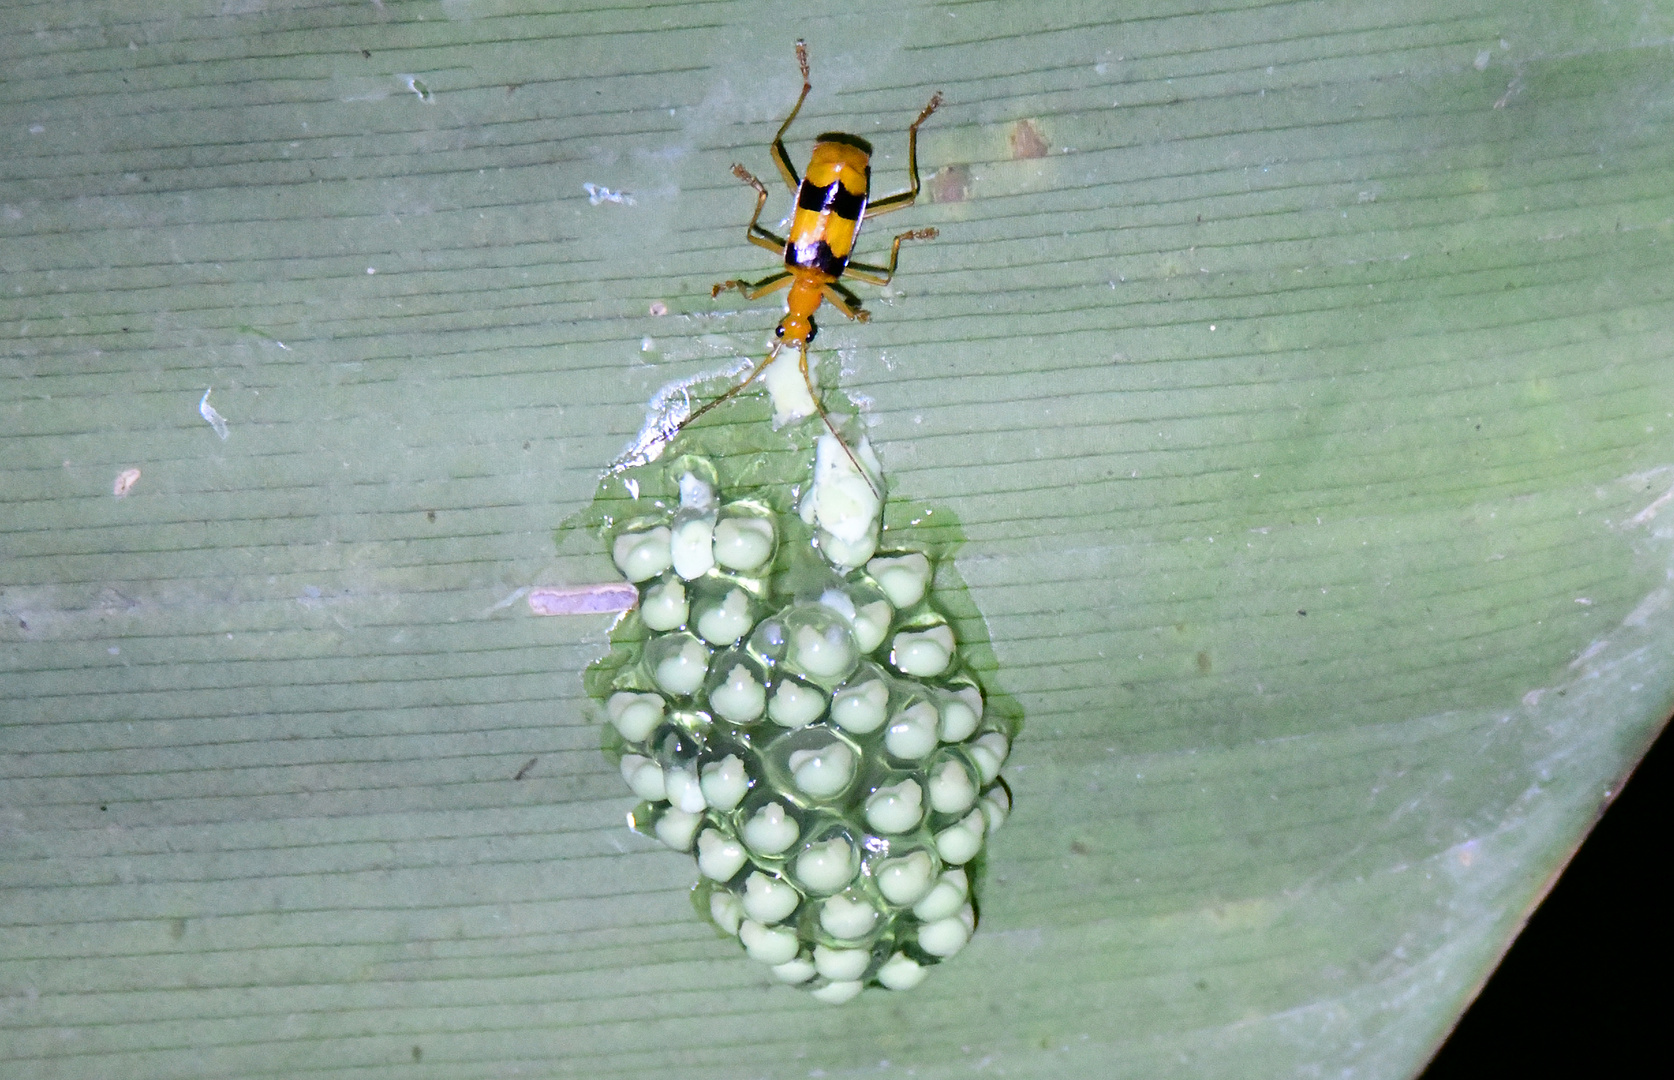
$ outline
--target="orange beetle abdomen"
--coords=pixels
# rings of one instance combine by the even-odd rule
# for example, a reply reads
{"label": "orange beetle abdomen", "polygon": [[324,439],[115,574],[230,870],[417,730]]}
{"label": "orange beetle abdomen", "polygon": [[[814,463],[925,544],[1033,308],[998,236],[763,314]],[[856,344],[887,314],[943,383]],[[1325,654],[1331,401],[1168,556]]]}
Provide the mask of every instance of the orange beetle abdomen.
{"label": "orange beetle abdomen", "polygon": [[806,173],[797,190],[797,205],[785,248],[785,265],[793,271],[811,270],[826,274],[833,280],[840,277],[847,265],[864,216],[869,188],[870,145],[855,136],[827,132],[816,142]]}

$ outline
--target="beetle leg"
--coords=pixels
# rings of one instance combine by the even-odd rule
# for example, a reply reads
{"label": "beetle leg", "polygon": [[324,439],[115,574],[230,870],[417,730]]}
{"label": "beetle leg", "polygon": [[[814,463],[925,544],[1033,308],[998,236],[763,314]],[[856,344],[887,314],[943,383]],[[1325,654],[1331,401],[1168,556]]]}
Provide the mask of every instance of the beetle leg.
{"label": "beetle leg", "polygon": [[801,92],[794,107],[777,132],[772,147],[772,156],[787,186],[792,190],[796,190],[800,182],[783,143],[784,135],[798,114],[811,88],[810,73],[805,42],[800,39],[796,42],[796,52],[803,79]]}
{"label": "beetle leg", "polygon": [[712,288],[712,298],[718,297],[721,292],[736,288],[744,295],[745,299],[754,300],[789,286],[794,277],[787,269],[755,282],[738,279],[733,279],[715,284]]}
{"label": "beetle leg", "polygon": [[916,141],[919,125],[931,115],[942,103],[942,95],[938,92],[933,95],[928,103],[908,129],[908,166],[911,186],[906,190],[869,202],[865,212],[868,217],[890,212],[912,204],[920,192],[920,180],[916,160]]}
{"label": "beetle leg", "polygon": [[894,237],[887,266],[879,266],[851,261],[844,271],[859,280],[880,286],[888,284],[896,270],[900,245],[905,240],[930,239],[940,235],[935,227],[908,231]]}
{"label": "beetle leg", "polygon": [[754,212],[747,226],[747,238],[750,243],[782,254],[786,245],[786,241],[759,225],[759,218],[769,194],[764,185],[742,165],[734,164],[732,171],[736,177],[754,188],[758,196]]}
{"label": "beetle leg", "polygon": [[848,318],[862,322],[868,322],[871,314],[862,308],[862,301],[848,289],[834,281],[823,285],[821,289],[823,297]]}

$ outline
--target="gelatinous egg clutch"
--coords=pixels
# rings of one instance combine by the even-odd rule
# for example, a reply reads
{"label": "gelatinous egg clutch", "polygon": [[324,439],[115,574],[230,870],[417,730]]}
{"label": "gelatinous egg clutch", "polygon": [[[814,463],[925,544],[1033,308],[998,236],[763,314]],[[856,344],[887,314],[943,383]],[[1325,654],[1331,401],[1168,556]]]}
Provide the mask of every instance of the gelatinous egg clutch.
{"label": "gelatinous egg clutch", "polygon": [[827,436],[796,513],[783,513],[750,499],[727,500],[708,461],[688,455],[667,464],[681,492],[679,509],[619,523],[612,531],[613,561],[641,595],[629,647],[600,696],[616,736],[622,776],[643,802],[631,813],[632,825],[673,849],[696,854],[699,896],[713,921],[781,979],[832,1003],[847,1001],[869,984],[904,991],[965,946],[975,926],[971,867],[1010,808],[1010,793],[998,776],[1012,735],[1005,721],[984,715],[984,692],[961,663],[954,632],[929,595],[935,567],[923,551],[877,552],[882,500]]}

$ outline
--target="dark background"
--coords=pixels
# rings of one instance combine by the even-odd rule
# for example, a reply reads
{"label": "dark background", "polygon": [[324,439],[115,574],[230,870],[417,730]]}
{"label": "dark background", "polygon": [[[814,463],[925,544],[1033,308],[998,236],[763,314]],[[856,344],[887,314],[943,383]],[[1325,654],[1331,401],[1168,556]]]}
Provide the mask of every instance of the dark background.
{"label": "dark background", "polygon": [[1649,1076],[1668,1066],[1664,1028],[1671,1000],[1669,920],[1674,914],[1668,895],[1670,786],[1674,783],[1674,728],[1668,726],[1600,821],[1427,1070],[1421,1080],[1479,1080],[1488,1076]]}

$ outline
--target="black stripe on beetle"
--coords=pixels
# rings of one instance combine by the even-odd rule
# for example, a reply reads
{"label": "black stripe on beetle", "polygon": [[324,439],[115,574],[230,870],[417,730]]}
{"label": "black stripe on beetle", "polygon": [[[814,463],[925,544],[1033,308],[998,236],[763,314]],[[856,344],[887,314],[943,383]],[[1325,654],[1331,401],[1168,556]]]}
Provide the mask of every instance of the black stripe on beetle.
{"label": "black stripe on beetle", "polygon": [[841,276],[849,261],[849,255],[839,256],[835,254],[828,242],[820,239],[809,253],[805,245],[789,244],[786,249],[785,265],[793,269],[809,269],[816,270],[833,278],[837,278]]}
{"label": "black stripe on beetle", "polygon": [[798,209],[820,212],[830,211],[839,217],[852,222],[859,222],[867,197],[850,192],[838,181],[824,187],[816,186],[804,179],[799,186],[797,200]]}

